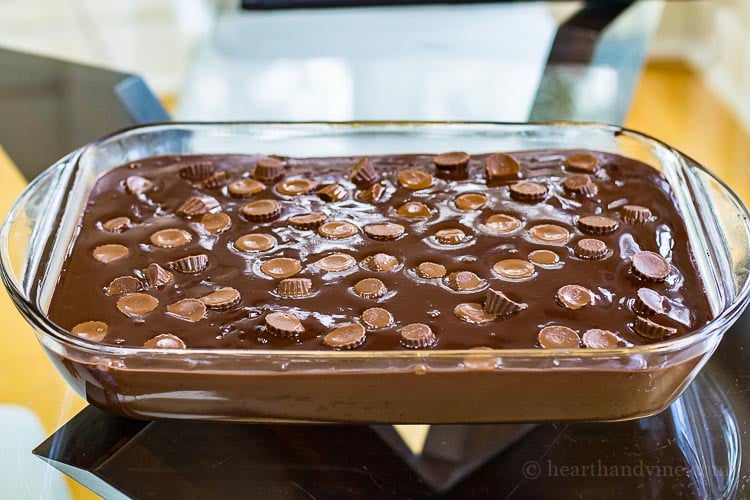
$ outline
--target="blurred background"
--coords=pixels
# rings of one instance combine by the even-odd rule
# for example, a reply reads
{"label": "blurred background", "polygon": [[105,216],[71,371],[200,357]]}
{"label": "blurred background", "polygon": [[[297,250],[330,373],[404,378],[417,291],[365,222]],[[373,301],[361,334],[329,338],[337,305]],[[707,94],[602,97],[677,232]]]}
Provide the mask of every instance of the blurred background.
{"label": "blurred background", "polygon": [[[0,0],[0,217],[31,178],[63,154],[116,128],[153,119],[200,120],[350,120],[364,119],[525,121],[530,120],[589,120],[621,124],[658,137],[718,172],[746,201],[750,201],[750,2],[742,0],[571,2],[526,2],[298,10],[241,9],[239,0]],[[27,452],[86,405],[63,385],[3,290],[0,294],[0,314],[10,335],[0,335],[0,489],[6,498],[89,498],[91,492],[69,481]]]}

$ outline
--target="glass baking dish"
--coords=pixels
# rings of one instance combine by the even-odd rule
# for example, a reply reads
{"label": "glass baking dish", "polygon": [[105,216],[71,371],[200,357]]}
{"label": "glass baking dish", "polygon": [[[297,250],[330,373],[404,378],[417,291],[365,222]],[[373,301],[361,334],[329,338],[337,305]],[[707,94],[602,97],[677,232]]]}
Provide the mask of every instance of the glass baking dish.
{"label": "glass baking dish", "polygon": [[[747,210],[737,196],[708,170],[662,142],[630,130],[596,124],[403,123],[178,123],[146,125],[118,132],[69,154],[32,182],[12,208],[0,230],[0,259],[3,281],[19,310],[33,327],[40,343],[66,381],[87,401],[103,409],[133,418],[184,418],[216,420],[417,423],[522,422],[552,420],[621,420],[646,416],[664,410],[689,385],[748,301],[750,233]],[[90,190],[98,175],[116,166],[154,155],[208,153],[247,153],[301,156],[369,155],[395,153],[421,153],[457,150],[477,153],[547,148],[584,148],[622,154],[642,161],[662,171],[674,190],[677,205],[686,222],[698,268],[707,289],[714,319],[688,336],[643,346],[605,350],[545,350],[539,349],[328,352],[255,350],[149,349],[95,343],[76,337],[49,320],[45,313]]]}

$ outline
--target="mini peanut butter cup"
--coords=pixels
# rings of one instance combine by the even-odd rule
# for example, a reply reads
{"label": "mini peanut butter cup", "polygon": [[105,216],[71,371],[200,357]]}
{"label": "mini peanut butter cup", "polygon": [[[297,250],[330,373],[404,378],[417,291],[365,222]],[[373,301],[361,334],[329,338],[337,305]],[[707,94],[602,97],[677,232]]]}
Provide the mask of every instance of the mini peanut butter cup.
{"label": "mini peanut butter cup", "polygon": [[509,188],[511,196],[515,199],[523,201],[538,201],[543,199],[546,195],[548,191],[547,186],[534,182],[525,181],[512,184]]}
{"label": "mini peanut butter cup", "polygon": [[339,350],[349,350],[354,349],[364,344],[366,337],[365,327],[358,323],[349,323],[335,328],[325,335],[323,339],[324,344],[331,348]]}
{"label": "mini peanut butter cup", "polygon": [[512,155],[500,153],[495,153],[487,157],[485,164],[485,173],[489,182],[496,181],[514,180],[521,178],[521,168],[517,160]]}
{"label": "mini peanut butter cup", "polygon": [[271,199],[263,199],[250,202],[242,207],[241,212],[248,219],[254,221],[267,221],[273,219],[279,215],[281,211],[281,206],[278,201]]}
{"label": "mini peanut butter cup", "polygon": [[514,231],[521,227],[522,223],[518,218],[505,214],[495,214],[488,217],[488,218],[484,225],[487,231],[493,234],[506,234]]}
{"label": "mini peanut butter cup", "polygon": [[259,233],[251,233],[239,237],[234,243],[234,247],[238,250],[244,252],[264,252],[274,248],[277,244],[277,240],[271,235]]}
{"label": "mini peanut butter cup", "polygon": [[443,245],[457,245],[461,243],[467,239],[467,235],[463,230],[456,228],[450,229],[443,229],[436,231],[435,238],[437,242]]}
{"label": "mini peanut butter cup", "polygon": [[419,276],[423,278],[432,279],[437,278],[441,278],[445,276],[447,272],[446,268],[442,265],[437,263],[431,262],[421,262],[417,267],[416,271]]}
{"label": "mini peanut butter cup", "polygon": [[482,305],[475,303],[459,303],[454,309],[454,314],[463,321],[473,324],[485,324],[493,321],[496,319],[496,315],[489,313],[483,309]]}
{"label": "mini peanut butter cup", "polygon": [[406,325],[399,330],[399,341],[404,347],[412,349],[419,349],[431,347],[438,341],[432,329],[428,325],[421,323],[412,323]]}
{"label": "mini peanut butter cup", "polygon": [[399,264],[399,260],[394,256],[384,253],[378,253],[366,257],[362,262],[363,266],[367,269],[374,272],[389,272],[396,268]]}
{"label": "mini peanut butter cup", "polygon": [[200,186],[204,188],[210,189],[222,187],[228,182],[230,178],[229,174],[225,171],[221,170],[213,173],[212,175],[205,179],[200,182]]}
{"label": "mini peanut butter cup", "polygon": [[158,306],[159,302],[155,297],[144,293],[132,293],[123,296],[117,301],[116,308],[122,313],[128,316],[141,316],[154,310]]}
{"label": "mini peanut butter cup", "polygon": [[542,348],[553,349],[571,349],[580,347],[580,339],[577,333],[570,328],[563,326],[553,325],[542,328],[539,332],[537,338],[538,343]]}
{"label": "mini peanut butter cup", "polygon": [[136,194],[140,194],[144,193],[148,191],[154,187],[154,182],[150,180],[140,176],[129,176],[125,181],[126,190],[131,193]]}
{"label": "mini peanut butter cup", "polygon": [[596,329],[588,329],[582,336],[583,343],[586,348],[597,349],[612,349],[619,346],[620,340],[616,334],[608,330]]}
{"label": "mini peanut butter cup", "polygon": [[592,234],[608,234],[617,230],[619,223],[615,220],[605,216],[595,215],[590,215],[579,218],[578,223],[578,227],[584,232]]}
{"label": "mini peanut butter cup", "polygon": [[342,272],[352,268],[356,265],[356,261],[352,256],[341,253],[334,253],[318,259],[315,264],[319,269],[330,272]]}
{"label": "mini peanut butter cup", "polygon": [[636,297],[633,303],[633,310],[637,313],[643,316],[648,316],[657,314],[661,314],[665,312],[664,303],[664,298],[656,291],[646,288],[640,288],[637,292]]}
{"label": "mini peanut butter cup", "polygon": [[357,282],[354,286],[355,293],[364,298],[371,299],[376,299],[382,297],[387,291],[385,284],[380,280],[376,278],[366,278]]}
{"label": "mini peanut butter cup", "polygon": [[589,153],[583,153],[579,154],[573,154],[567,157],[565,161],[565,166],[568,170],[587,173],[595,173],[599,166],[599,161],[597,157]]}
{"label": "mini peanut butter cup", "polygon": [[529,229],[528,234],[534,240],[541,243],[553,244],[564,243],[569,239],[570,235],[569,231],[564,227],[554,224],[540,224]]}
{"label": "mini peanut butter cup", "polygon": [[123,232],[129,228],[131,224],[131,219],[127,217],[123,216],[121,217],[116,217],[108,220],[102,223],[102,227],[105,231],[113,233],[119,233]]}
{"label": "mini peanut butter cup", "polygon": [[186,245],[192,241],[192,235],[188,232],[184,230],[175,228],[170,228],[155,232],[151,235],[150,240],[153,245],[163,248],[174,248]]}
{"label": "mini peanut butter cup", "polygon": [[269,332],[280,337],[290,338],[295,337],[304,332],[305,329],[299,318],[292,313],[288,312],[274,312],[268,314],[265,318],[265,324]]}
{"label": "mini peanut butter cup", "polygon": [[315,187],[315,183],[309,179],[301,178],[296,179],[286,180],[277,184],[276,189],[279,193],[289,196],[299,196],[304,195],[312,191]]}
{"label": "mini peanut butter cup", "polygon": [[559,288],[556,293],[556,299],[559,305],[571,310],[577,310],[594,303],[595,297],[594,293],[587,288],[579,285],[566,285]]}
{"label": "mini peanut butter cup", "polygon": [[447,283],[450,288],[457,291],[468,291],[477,289],[483,286],[485,282],[478,276],[474,273],[469,271],[461,271],[450,273],[447,277]]}
{"label": "mini peanut butter cup", "polygon": [[309,295],[312,289],[312,281],[307,278],[288,278],[288,279],[281,280],[277,286],[277,293],[284,298],[297,298]]}
{"label": "mini peanut butter cup", "polygon": [[606,243],[600,240],[591,238],[585,238],[577,241],[575,248],[575,253],[579,258],[589,260],[597,260],[605,257],[608,251]]}
{"label": "mini peanut butter cup", "polygon": [[200,222],[206,231],[215,234],[220,234],[228,230],[232,227],[232,222],[230,216],[223,212],[219,212],[215,213],[206,213],[201,217]]}
{"label": "mini peanut butter cup", "polygon": [[326,222],[318,227],[317,232],[322,236],[329,239],[343,239],[351,237],[359,233],[359,228],[355,225],[346,221],[329,221],[331,222]]}
{"label": "mini peanut butter cup", "polygon": [[336,202],[344,200],[348,197],[348,193],[347,189],[343,186],[339,184],[333,183],[335,184],[328,184],[321,187],[315,193],[323,200],[329,202]]}
{"label": "mini peanut butter cup", "polygon": [[206,306],[201,300],[193,298],[186,298],[169,305],[166,308],[168,314],[184,321],[191,322],[197,322],[205,318],[206,314]]}
{"label": "mini peanut butter cup", "polygon": [[297,229],[304,230],[311,230],[319,227],[326,221],[327,215],[321,212],[314,212],[310,213],[296,215],[289,217],[288,221],[291,226]]}
{"label": "mini peanut butter cup", "polygon": [[362,312],[361,318],[363,323],[368,327],[372,329],[377,329],[386,328],[392,326],[394,322],[394,319],[391,313],[387,309],[375,307],[373,308],[369,308]]}
{"label": "mini peanut butter cup", "polygon": [[192,197],[185,201],[176,211],[177,214],[188,218],[202,215],[220,209],[221,205],[214,197],[204,195],[202,196]]}
{"label": "mini peanut butter cup", "polygon": [[533,276],[536,272],[533,264],[525,260],[512,258],[498,261],[493,266],[493,270],[501,277],[506,279],[515,280],[527,279]]}
{"label": "mini peanut butter cup", "polygon": [[470,155],[464,152],[447,152],[435,156],[433,160],[438,176],[447,179],[461,179],[466,178],[466,173],[470,159]]}
{"label": "mini peanut butter cup", "polygon": [[368,158],[361,158],[352,169],[349,175],[349,180],[357,186],[360,187],[367,187],[374,183],[379,178],[374,168],[371,164]]}
{"label": "mini peanut butter cup", "polygon": [[456,197],[454,201],[456,208],[463,211],[470,211],[479,210],[485,207],[489,203],[489,199],[486,195],[479,193],[464,193]]}
{"label": "mini peanut butter cup", "polygon": [[108,326],[106,323],[99,321],[86,321],[76,325],[71,329],[71,333],[76,336],[83,339],[97,342],[101,342],[106,336],[108,332]]}
{"label": "mini peanut butter cup", "polygon": [[111,281],[105,291],[106,295],[111,296],[120,295],[137,292],[142,289],[142,283],[136,278],[132,276],[120,276]]}
{"label": "mini peanut butter cup", "polygon": [[244,178],[231,182],[227,187],[228,193],[233,196],[239,198],[249,197],[264,191],[266,188],[265,184],[255,179]]}
{"label": "mini peanut butter cup", "polygon": [[429,207],[425,204],[421,202],[417,201],[410,201],[400,206],[396,211],[397,215],[404,217],[417,218],[428,218],[432,216],[432,213]]}
{"label": "mini peanut butter cup", "polygon": [[642,316],[638,316],[634,324],[634,328],[637,334],[649,339],[660,340],[673,335],[677,334],[677,329],[660,324]]}
{"label": "mini peanut butter cup", "polygon": [[253,171],[253,176],[254,178],[264,182],[272,182],[284,175],[284,163],[276,158],[265,158],[258,161]]}
{"label": "mini peanut butter cup", "polygon": [[302,268],[301,264],[298,260],[290,258],[280,257],[271,259],[265,262],[260,266],[260,270],[267,276],[278,279],[288,278],[300,272]]}
{"label": "mini peanut butter cup", "polygon": [[394,240],[403,235],[405,231],[405,227],[402,225],[390,222],[367,224],[363,229],[366,235],[373,239],[383,241]]}
{"label": "mini peanut butter cup", "polygon": [[358,193],[357,198],[359,200],[366,203],[377,203],[381,199],[384,194],[386,190],[385,186],[381,183],[374,183],[369,187],[363,190]]}
{"label": "mini peanut butter cup", "polygon": [[185,274],[199,274],[207,269],[209,260],[208,255],[204,254],[197,254],[184,257],[171,262],[170,267],[176,271]]}
{"label": "mini peanut butter cup", "polygon": [[488,289],[486,293],[483,308],[487,313],[498,316],[509,315],[528,308],[527,304],[513,301],[502,292],[494,289]]}
{"label": "mini peanut butter cup", "polygon": [[213,163],[208,161],[201,162],[197,162],[188,164],[180,167],[178,171],[178,175],[183,178],[192,181],[201,181],[207,179],[214,173],[215,167]]}
{"label": "mini peanut butter cup", "polygon": [[157,288],[174,282],[174,275],[169,271],[165,269],[157,263],[151,263],[146,268],[141,270],[143,276],[148,288]]}
{"label": "mini peanut butter cup", "polygon": [[561,260],[558,254],[554,252],[547,250],[535,250],[528,254],[529,261],[537,265],[544,266],[549,266],[557,264]]}
{"label": "mini peanut butter cup", "polygon": [[621,212],[624,221],[631,225],[643,224],[649,221],[653,215],[649,208],[637,205],[624,205]]}
{"label": "mini peanut butter cup", "polygon": [[241,295],[239,291],[232,287],[222,287],[198,299],[209,309],[216,310],[224,310],[235,306],[241,302]]}
{"label": "mini peanut butter cup", "polygon": [[168,334],[160,334],[146,341],[142,346],[148,348],[167,349],[186,349],[187,347],[184,341],[175,335],[167,333]]}
{"label": "mini peanut butter cup", "polygon": [[416,168],[408,168],[398,172],[397,178],[400,185],[405,188],[413,191],[427,189],[433,185],[433,176],[428,172],[424,170]]}
{"label": "mini peanut butter cup", "polygon": [[93,258],[98,261],[106,264],[128,256],[129,252],[128,248],[119,244],[105,244],[95,248],[92,253]]}
{"label": "mini peanut butter cup", "polygon": [[576,174],[569,176],[563,183],[564,190],[570,193],[587,197],[594,197],[598,192],[598,186],[593,181],[589,175],[585,174]]}
{"label": "mini peanut butter cup", "polygon": [[668,277],[670,270],[670,263],[663,257],[655,252],[647,251],[636,252],[632,259],[632,265],[633,273],[639,278],[646,281],[663,281]]}

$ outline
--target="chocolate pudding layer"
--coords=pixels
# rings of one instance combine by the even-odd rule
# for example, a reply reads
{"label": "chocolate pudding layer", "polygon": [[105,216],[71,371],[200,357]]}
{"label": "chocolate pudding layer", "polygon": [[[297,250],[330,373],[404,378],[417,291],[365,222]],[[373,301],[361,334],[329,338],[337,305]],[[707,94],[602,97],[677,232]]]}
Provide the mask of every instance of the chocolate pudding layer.
{"label": "chocolate pudding layer", "polygon": [[582,150],[547,150],[473,155],[457,152],[430,155],[310,158],[219,155],[153,157],[112,169],[95,182],[51,302],[48,317],[77,336],[105,343],[156,348],[201,348],[331,350],[416,350],[486,348],[593,349],[633,346],[685,335],[711,319],[710,308],[692,256],[687,234],[667,180],[651,166],[621,156]]}

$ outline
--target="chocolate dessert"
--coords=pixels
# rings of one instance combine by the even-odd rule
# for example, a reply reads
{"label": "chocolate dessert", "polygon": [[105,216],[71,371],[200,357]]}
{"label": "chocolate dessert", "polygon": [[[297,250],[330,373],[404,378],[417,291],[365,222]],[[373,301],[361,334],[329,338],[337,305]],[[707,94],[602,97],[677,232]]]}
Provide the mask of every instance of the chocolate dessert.
{"label": "chocolate dessert", "polygon": [[217,155],[152,157],[110,170],[96,181],[49,307],[49,318],[79,337],[110,344],[154,348],[213,348],[297,350],[445,350],[479,348],[595,349],[625,347],[686,335],[712,317],[692,256],[686,230],[666,180],[656,170],[635,160],[600,152],[547,150],[474,155],[458,152],[429,155],[305,158]]}

